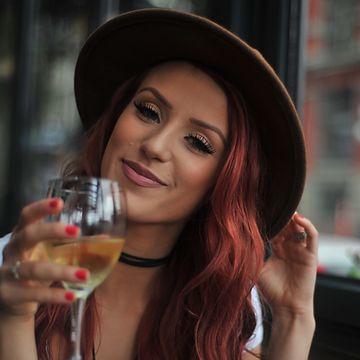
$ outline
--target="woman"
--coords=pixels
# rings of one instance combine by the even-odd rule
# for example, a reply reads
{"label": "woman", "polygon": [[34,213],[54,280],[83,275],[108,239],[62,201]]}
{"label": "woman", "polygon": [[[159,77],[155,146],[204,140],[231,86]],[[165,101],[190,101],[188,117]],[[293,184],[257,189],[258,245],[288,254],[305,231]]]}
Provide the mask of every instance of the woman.
{"label": "woman", "polygon": [[[233,35],[210,21],[191,15],[160,9],[139,11],[117,17],[100,28],[90,37],[80,53],[75,74],[75,86],[78,108],[87,132],[86,144],[78,159],[68,167],[66,173],[99,176],[119,181],[126,192],[128,204],[128,229],[125,255],[105,282],[97,289],[89,301],[84,325],[83,352],[86,359],[252,359],[259,350],[251,342],[256,326],[253,290],[255,285],[271,308],[273,319],[272,332],[266,359],[306,359],[314,330],[313,297],[316,269],[316,230],[310,221],[294,213],[302,192],[305,170],[303,139],[295,110],[283,86],[261,56]],[[48,288],[48,283],[62,280],[86,281],[90,275],[86,269],[58,266],[41,261],[37,244],[50,239],[77,236],[77,229],[63,224],[43,224],[43,216],[61,211],[61,199],[45,199],[26,206],[5,250],[0,287],[0,359],[65,359],[69,351],[69,314],[64,304],[74,300],[73,294],[56,287]],[[273,253],[264,265],[264,243],[271,237]]]}

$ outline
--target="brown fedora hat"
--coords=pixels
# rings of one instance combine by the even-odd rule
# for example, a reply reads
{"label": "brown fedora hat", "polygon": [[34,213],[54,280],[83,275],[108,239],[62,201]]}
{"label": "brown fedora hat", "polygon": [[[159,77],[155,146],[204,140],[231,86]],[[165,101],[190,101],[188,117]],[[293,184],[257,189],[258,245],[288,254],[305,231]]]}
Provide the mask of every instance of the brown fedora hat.
{"label": "brown fedora hat", "polygon": [[144,9],[119,15],[98,28],[88,39],[81,50],[77,61],[75,73],[75,93],[78,109],[85,129],[90,127],[99,117],[105,109],[115,89],[123,82],[135,74],[161,62],[173,60],[186,60],[203,64],[213,69],[237,87],[243,95],[252,117],[260,130],[261,144],[267,163],[267,177],[260,212],[264,220],[266,235],[271,238],[286,225],[299,203],[303,190],[305,178],[305,152],[303,135],[296,110],[285,88],[271,67],[258,52],[232,33],[208,19],[191,14],[165,9]]}

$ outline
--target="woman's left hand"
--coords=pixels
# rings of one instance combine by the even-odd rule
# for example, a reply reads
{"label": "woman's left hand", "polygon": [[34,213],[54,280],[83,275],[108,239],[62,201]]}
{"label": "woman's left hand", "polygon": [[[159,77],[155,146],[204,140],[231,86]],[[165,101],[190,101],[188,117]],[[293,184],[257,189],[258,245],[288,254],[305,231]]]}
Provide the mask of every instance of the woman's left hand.
{"label": "woman's left hand", "polygon": [[275,313],[293,316],[313,314],[313,301],[315,285],[317,264],[318,232],[312,223],[307,219],[296,213],[282,231],[271,240],[272,250],[272,254],[266,262],[260,276],[259,285],[259,289],[261,293],[270,306],[273,314]]}

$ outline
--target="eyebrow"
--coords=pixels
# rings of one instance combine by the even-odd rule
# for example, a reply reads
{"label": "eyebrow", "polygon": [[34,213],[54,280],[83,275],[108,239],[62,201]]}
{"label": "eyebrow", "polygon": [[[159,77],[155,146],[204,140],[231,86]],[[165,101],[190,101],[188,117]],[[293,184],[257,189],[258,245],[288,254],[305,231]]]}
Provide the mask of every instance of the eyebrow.
{"label": "eyebrow", "polygon": [[150,87],[145,87],[138,91],[138,93],[140,93],[146,91],[150,91],[153,95],[167,107],[170,109],[172,109],[172,106],[167,100],[156,88]]}
{"label": "eyebrow", "polygon": [[[190,122],[198,126],[211,130],[217,134],[221,139],[224,144],[225,146],[226,144],[226,139],[224,135],[219,128],[204,121],[194,118],[190,118]],[[142,92],[147,91],[151,92],[155,97],[167,107],[172,110],[172,106],[168,101],[156,88],[152,87],[144,87],[138,91],[138,94]]]}
{"label": "eyebrow", "polygon": [[190,118],[190,122],[194,124],[202,127],[213,131],[214,132],[220,137],[224,144],[225,146],[226,144],[226,139],[224,135],[221,131],[221,130],[214,126],[208,123],[198,119],[192,118]]}

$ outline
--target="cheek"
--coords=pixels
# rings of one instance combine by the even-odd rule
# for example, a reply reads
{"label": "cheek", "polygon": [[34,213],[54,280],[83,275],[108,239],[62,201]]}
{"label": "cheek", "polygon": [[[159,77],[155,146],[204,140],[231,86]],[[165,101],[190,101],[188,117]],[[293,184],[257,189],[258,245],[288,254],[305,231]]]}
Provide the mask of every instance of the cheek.
{"label": "cheek", "polygon": [[[206,164],[202,161],[197,161],[192,158],[192,161],[178,163],[175,167],[176,188],[167,195],[168,196],[158,198],[157,205],[158,211],[154,211],[151,213],[161,214],[172,220],[186,219],[202,202],[209,190],[213,185],[216,175],[218,166],[212,162]],[[176,204],[176,206],[172,206],[172,204]]]}
{"label": "cheek", "polygon": [[135,141],[139,133],[138,126],[136,122],[124,113],[118,120],[111,137],[111,142],[115,144],[115,146],[127,145]]}
{"label": "cheek", "polygon": [[213,162],[207,163],[194,161],[184,166],[183,165],[181,171],[180,169],[179,181],[181,181],[181,189],[184,194],[188,194],[190,198],[194,201],[203,199],[202,198],[213,184],[217,173],[218,164]]}
{"label": "cheek", "polygon": [[114,162],[116,158],[116,148],[117,150],[116,142],[114,137],[114,133],[113,133],[109,140],[109,141],[105,149],[105,150],[101,163],[101,176],[105,178],[112,178],[112,169]]}
{"label": "cheek", "polygon": [[137,141],[137,137],[140,131],[137,129],[136,122],[132,121],[126,116],[125,112],[119,119],[112,133],[108,143],[105,149],[104,155],[102,161],[101,170],[101,174],[104,176],[108,175],[111,170],[111,166],[116,162],[119,155],[126,148],[133,145]]}

